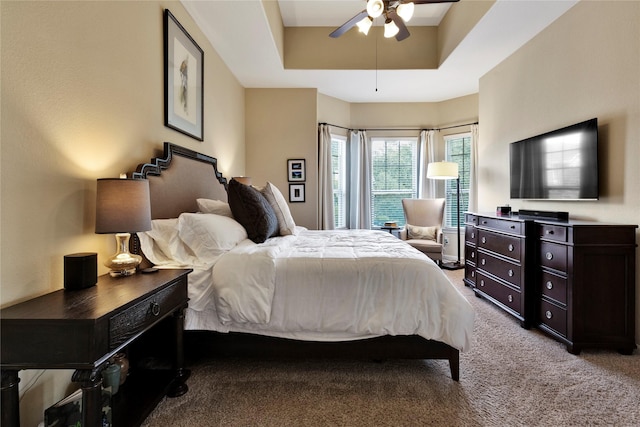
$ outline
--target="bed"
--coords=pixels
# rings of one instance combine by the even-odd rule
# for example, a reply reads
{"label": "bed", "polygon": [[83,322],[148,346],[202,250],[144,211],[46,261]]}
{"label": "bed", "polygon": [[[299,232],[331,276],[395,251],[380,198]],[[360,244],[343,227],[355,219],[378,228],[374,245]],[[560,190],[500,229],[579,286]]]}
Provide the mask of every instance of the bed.
{"label": "bed", "polygon": [[[276,225],[260,216],[261,223],[269,232],[256,237],[255,218],[243,217],[255,207],[244,199],[256,191],[233,180],[229,182],[217,169],[217,159],[170,143],[165,143],[163,154],[138,167],[132,176],[149,180],[153,230],[139,234],[133,241],[133,250],[144,255],[145,261],[159,268],[189,267],[194,269],[189,278],[189,305],[185,314],[186,342],[196,342],[199,349],[213,348],[219,354],[245,354],[264,357],[335,357],[379,359],[448,359],[452,380],[459,381],[459,352],[469,348],[474,316],[473,308],[432,260],[387,232],[372,230],[318,231],[296,226],[290,216],[278,211]],[[274,210],[287,209],[283,196],[268,182],[273,189],[270,200]]]}

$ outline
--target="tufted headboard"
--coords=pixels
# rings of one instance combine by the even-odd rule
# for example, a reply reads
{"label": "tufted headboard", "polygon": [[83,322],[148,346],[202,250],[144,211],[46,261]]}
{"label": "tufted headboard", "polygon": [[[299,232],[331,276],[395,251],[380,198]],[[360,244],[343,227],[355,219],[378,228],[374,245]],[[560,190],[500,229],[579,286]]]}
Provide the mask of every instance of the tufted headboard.
{"label": "tufted headboard", "polygon": [[203,198],[227,201],[227,180],[217,169],[217,159],[165,141],[163,156],[151,159],[150,163],[141,164],[132,175],[133,178],[144,178],[149,179],[151,211],[151,219],[177,218],[182,212],[194,212],[198,211],[196,199]]}

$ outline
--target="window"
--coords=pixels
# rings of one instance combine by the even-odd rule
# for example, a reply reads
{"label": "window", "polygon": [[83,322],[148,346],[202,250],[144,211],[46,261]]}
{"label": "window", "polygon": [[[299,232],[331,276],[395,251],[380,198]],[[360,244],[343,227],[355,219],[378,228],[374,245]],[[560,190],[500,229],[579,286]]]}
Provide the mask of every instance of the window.
{"label": "window", "polygon": [[[463,219],[464,212],[468,210],[469,202],[470,174],[470,164],[471,134],[460,134],[445,137],[446,161],[458,163],[460,182],[460,226],[464,223]],[[445,181],[446,212],[445,213],[445,226],[448,227],[456,228],[458,224],[457,189],[457,182],[453,179]]]}
{"label": "window", "polygon": [[417,177],[418,155],[418,145],[416,139],[372,139],[371,143],[372,153],[372,180],[371,184],[372,192],[371,196],[372,228],[383,226],[386,221],[395,221],[399,226],[403,226],[405,222],[401,199],[417,197],[418,182]]}
{"label": "window", "polygon": [[347,208],[347,172],[346,137],[331,135],[331,156],[332,178],[334,213],[334,229],[346,228]]}

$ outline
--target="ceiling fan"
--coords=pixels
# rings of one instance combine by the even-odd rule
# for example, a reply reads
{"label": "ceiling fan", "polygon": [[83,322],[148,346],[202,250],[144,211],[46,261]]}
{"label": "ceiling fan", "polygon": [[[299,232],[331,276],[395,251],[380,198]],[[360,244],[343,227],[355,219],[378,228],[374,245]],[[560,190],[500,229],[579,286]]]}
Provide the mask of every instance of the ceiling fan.
{"label": "ceiling fan", "polygon": [[353,27],[357,25],[360,31],[366,35],[373,24],[373,19],[378,17],[384,14],[385,19],[384,30],[384,37],[389,38],[394,37],[400,42],[411,35],[405,23],[409,21],[413,15],[415,5],[425,4],[458,2],[460,0],[367,0],[367,8],[359,13],[332,32],[329,36],[333,38],[339,37]]}

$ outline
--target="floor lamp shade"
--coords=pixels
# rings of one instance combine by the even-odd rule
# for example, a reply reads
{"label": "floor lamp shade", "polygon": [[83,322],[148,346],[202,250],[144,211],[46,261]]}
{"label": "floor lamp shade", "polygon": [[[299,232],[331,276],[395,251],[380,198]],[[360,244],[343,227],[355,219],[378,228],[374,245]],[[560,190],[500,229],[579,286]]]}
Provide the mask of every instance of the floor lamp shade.
{"label": "floor lamp shade", "polygon": [[429,163],[427,167],[427,178],[434,179],[440,179],[444,180],[451,179],[458,179],[458,163],[442,161],[438,162]]}
{"label": "floor lamp shade", "polygon": [[98,179],[97,184],[96,209],[96,225],[95,232],[99,234],[116,234],[117,252],[103,263],[111,269],[110,273],[113,277],[133,274],[143,258],[129,253],[129,243],[130,233],[151,230],[151,219],[149,189],[149,184],[147,180],[137,179]]}
{"label": "floor lamp shade", "polygon": [[460,185],[458,163],[442,161],[429,163],[427,167],[427,178],[444,180],[455,179],[457,186],[457,240],[457,261],[449,263],[443,263],[441,264],[443,268],[453,270],[464,268],[464,266],[461,262],[460,245]]}

